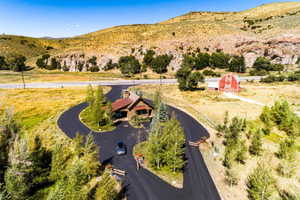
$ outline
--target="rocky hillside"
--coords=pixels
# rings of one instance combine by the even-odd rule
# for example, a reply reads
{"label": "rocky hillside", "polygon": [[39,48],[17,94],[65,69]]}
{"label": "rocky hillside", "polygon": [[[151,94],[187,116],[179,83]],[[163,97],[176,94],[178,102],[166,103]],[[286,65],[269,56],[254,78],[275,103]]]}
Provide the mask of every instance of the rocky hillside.
{"label": "rocky hillside", "polygon": [[[36,39],[37,46],[43,49],[38,50],[32,56],[45,53],[47,46],[52,46],[55,48],[50,50],[51,55],[59,58],[60,62],[69,66],[72,71],[76,70],[76,66],[78,63],[84,63],[93,56],[97,57],[98,66],[102,66],[110,59],[115,61],[122,55],[134,54],[138,57],[142,57],[142,53],[151,48],[155,50],[158,54],[167,53],[172,53],[174,58],[171,64],[173,69],[179,68],[183,53],[198,48],[202,51],[207,51],[212,52],[218,50],[222,50],[227,53],[245,55],[247,66],[251,67],[257,56],[265,56],[271,58],[274,63],[291,64],[295,64],[300,56],[300,2],[286,2],[284,3],[276,3],[264,5],[248,10],[240,12],[193,12],[156,24],[148,24],[119,26],[106,29],[72,38],[57,40]],[[3,52],[3,46],[4,42],[0,38],[0,53]],[[19,49],[19,43],[16,48]]]}

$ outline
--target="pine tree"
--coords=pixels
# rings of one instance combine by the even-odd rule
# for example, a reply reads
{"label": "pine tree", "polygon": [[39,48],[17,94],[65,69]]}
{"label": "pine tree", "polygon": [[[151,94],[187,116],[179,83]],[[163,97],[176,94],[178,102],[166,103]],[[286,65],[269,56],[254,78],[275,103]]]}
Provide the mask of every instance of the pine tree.
{"label": "pine tree", "polygon": [[249,199],[254,200],[269,200],[275,188],[274,186],[275,184],[275,180],[271,174],[271,170],[264,164],[259,164],[257,168],[253,171],[253,173],[248,176],[247,186],[247,190],[249,198]]}
{"label": "pine tree", "polygon": [[238,148],[236,154],[236,159],[235,157],[236,161],[237,161],[244,164],[246,159],[247,159],[247,150],[246,141],[241,141],[240,143],[239,141]]}
{"label": "pine tree", "polygon": [[12,113],[8,110],[4,111],[2,116],[0,116],[0,183],[3,183],[4,179],[4,172],[8,166],[9,149],[11,145],[14,141],[16,137],[19,130],[19,126],[15,120]]}
{"label": "pine tree", "polygon": [[295,139],[291,137],[284,140],[280,143],[280,146],[277,154],[278,158],[283,159],[290,161],[293,161],[295,157]]}
{"label": "pine tree", "polygon": [[252,138],[251,144],[249,148],[249,152],[253,155],[255,155],[259,156],[261,154],[262,150],[262,143],[261,139],[262,141],[261,135],[262,133],[260,129],[256,131]]}
{"label": "pine tree", "polygon": [[108,172],[104,172],[104,173],[101,177],[101,179],[96,189],[95,199],[98,200],[109,200],[116,199],[118,192],[117,194],[116,187],[117,183],[116,182],[110,175]]}
{"label": "pine tree", "polygon": [[102,87],[100,86],[98,86],[96,91],[95,94],[95,100],[92,107],[92,120],[95,125],[99,126],[105,126],[106,124],[105,116],[105,112],[103,108],[103,107],[105,103]]}
{"label": "pine tree", "polygon": [[33,171],[33,163],[30,159],[30,155],[26,141],[18,138],[16,138],[13,146],[9,153],[9,167],[6,171],[5,176],[5,185],[8,192],[11,196],[14,199],[18,199],[23,200],[27,199],[29,197],[29,193],[32,186],[32,181],[31,176],[30,176]]}
{"label": "pine tree", "polygon": [[174,172],[182,170],[183,166],[184,166],[185,162],[183,158],[185,149],[183,148],[185,140],[184,133],[183,129],[181,127],[179,121],[174,117],[176,116],[172,116],[172,117],[169,121],[165,123],[163,130],[163,134],[167,139],[165,151],[166,156],[164,158],[166,159],[165,162],[168,168]]}
{"label": "pine tree", "polygon": [[157,115],[159,116],[159,121],[161,122],[165,122],[169,119],[167,107],[164,103],[161,102],[157,111]]}
{"label": "pine tree", "polygon": [[156,90],[155,94],[154,95],[153,102],[155,111],[156,110],[158,110],[160,105],[162,101],[161,97],[161,93],[160,90]]}

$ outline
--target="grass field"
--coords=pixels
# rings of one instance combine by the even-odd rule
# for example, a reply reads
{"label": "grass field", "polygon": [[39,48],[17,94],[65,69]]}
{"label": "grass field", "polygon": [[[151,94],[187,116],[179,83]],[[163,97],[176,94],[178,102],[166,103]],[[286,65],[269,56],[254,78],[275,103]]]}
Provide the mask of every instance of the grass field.
{"label": "grass field", "polygon": [[[46,137],[51,136],[51,132],[54,134],[60,133],[62,135],[55,135],[60,138],[65,137],[65,136],[57,127],[56,122],[60,114],[65,110],[85,100],[86,93],[86,88],[68,88],[66,89],[31,89],[21,90],[23,89],[8,90],[0,89],[0,112],[6,109],[11,110],[14,114],[17,120],[22,126],[22,130],[29,133],[25,135],[29,135],[36,134],[42,132],[42,136]],[[106,93],[110,88],[105,88]]]}
{"label": "grass field", "polygon": [[[264,150],[263,157],[248,156],[246,164],[240,164],[235,167],[235,171],[237,171],[240,178],[239,185],[230,187],[225,181],[225,169],[222,163],[224,150],[223,139],[216,136],[217,131],[214,128],[215,125],[223,122],[225,112],[229,110],[229,117],[231,118],[235,116],[244,117],[249,120],[253,120],[257,119],[261,112],[262,106],[245,102],[238,100],[225,98],[222,94],[214,91],[206,91],[182,92],[178,90],[177,86],[173,85],[164,85],[160,88],[165,102],[186,111],[200,121],[206,127],[210,134],[210,141],[214,143],[214,146],[218,148],[219,152],[217,155],[210,144],[200,146],[200,150],[203,156],[208,168],[221,195],[224,200],[242,200],[247,199],[246,183],[248,175],[259,162],[265,162],[272,163],[273,173],[277,181],[277,186],[281,188],[295,191],[299,191],[300,187],[299,181],[300,179],[300,169],[298,167],[295,178],[286,178],[279,176],[276,172],[276,167],[278,166],[279,160],[275,155],[278,149],[280,140],[286,136],[280,132],[274,131],[263,139],[263,148]],[[287,100],[295,111],[300,111],[300,87],[299,83],[266,84],[256,83],[242,83],[243,91],[239,95],[262,103],[271,106],[275,101],[283,98]],[[132,89],[138,89],[144,92],[144,96],[151,98],[151,94],[159,88],[159,86],[136,86]],[[297,139],[298,153],[296,159],[300,163],[300,141]],[[275,199],[279,198],[278,195]]]}

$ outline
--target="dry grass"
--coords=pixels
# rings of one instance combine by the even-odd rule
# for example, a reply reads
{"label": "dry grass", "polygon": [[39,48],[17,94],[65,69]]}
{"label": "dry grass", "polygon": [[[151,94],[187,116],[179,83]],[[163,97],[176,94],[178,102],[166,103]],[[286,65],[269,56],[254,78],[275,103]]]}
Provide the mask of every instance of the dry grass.
{"label": "dry grass", "polygon": [[[213,128],[215,124],[222,123],[225,111],[229,111],[230,117],[236,116],[245,117],[252,120],[257,119],[262,110],[262,106],[256,105],[235,100],[226,99],[220,94],[216,92],[210,91],[180,92],[176,85],[165,85],[161,87],[164,100],[168,103],[176,106],[188,112],[200,121],[206,127],[210,134],[210,139],[219,150],[219,154],[215,156],[213,148],[209,145],[200,146],[200,150],[217,187],[224,200],[242,200],[247,199],[246,183],[248,176],[257,165],[258,162],[263,162],[272,163],[273,174],[277,180],[278,186],[289,190],[292,185],[297,192],[300,188],[299,180],[300,174],[300,168],[297,169],[296,176],[290,179],[279,176],[276,171],[279,161],[275,154],[278,150],[280,139],[286,136],[274,129],[271,134],[263,139],[263,143],[264,155],[261,157],[249,156],[245,165],[239,164],[233,167],[240,177],[239,185],[230,187],[225,180],[225,169],[222,163],[224,151],[223,138],[216,137],[216,130]],[[299,109],[300,101],[300,89],[299,84],[288,84],[274,85],[255,83],[242,83],[244,90],[240,95],[253,100],[259,101],[267,105],[271,105],[277,100],[284,97],[292,106],[295,110]],[[139,89],[145,92],[147,97],[150,97],[153,92],[158,89],[158,86],[135,86]],[[296,160],[300,161],[300,156],[298,152]],[[275,193],[274,198],[278,198]],[[300,141],[297,141],[299,146]]]}
{"label": "dry grass", "polygon": [[[66,109],[83,101],[86,95],[86,88],[69,88],[65,89],[25,89],[27,90],[19,89],[8,90],[0,89],[0,99],[1,111],[5,108],[12,108],[17,118],[21,123],[24,127],[25,130],[30,130],[34,128],[44,121],[58,116],[62,112]],[[109,91],[107,87],[105,87],[105,91]]]}

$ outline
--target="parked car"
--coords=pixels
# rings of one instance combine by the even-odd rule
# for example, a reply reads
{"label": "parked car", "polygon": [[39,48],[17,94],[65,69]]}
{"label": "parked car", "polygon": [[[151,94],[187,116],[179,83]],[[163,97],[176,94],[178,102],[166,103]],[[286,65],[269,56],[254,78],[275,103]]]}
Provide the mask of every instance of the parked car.
{"label": "parked car", "polygon": [[122,155],[126,154],[126,145],[122,142],[118,142],[116,147],[116,151],[117,155]]}

